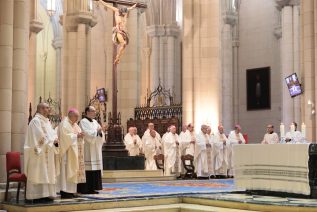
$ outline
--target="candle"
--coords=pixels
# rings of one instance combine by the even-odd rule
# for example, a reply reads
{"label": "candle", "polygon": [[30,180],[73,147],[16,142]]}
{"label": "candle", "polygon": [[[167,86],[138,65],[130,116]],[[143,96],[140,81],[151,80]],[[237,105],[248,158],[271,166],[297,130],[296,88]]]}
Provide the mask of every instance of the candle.
{"label": "candle", "polygon": [[306,125],[303,123],[302,122],[301,128],[302,132],[302,135],[305,139],[306,135]]}
{"label": "candle", "polygon": [[290,130],[292,133],[295,132],[295,125],[292,123],[290,126]]}
{"label": "candle", "polygon": [[283,123],[281,123],[280,126],[280,134],[281,138],[284,137],[285,137],[285,128]]}

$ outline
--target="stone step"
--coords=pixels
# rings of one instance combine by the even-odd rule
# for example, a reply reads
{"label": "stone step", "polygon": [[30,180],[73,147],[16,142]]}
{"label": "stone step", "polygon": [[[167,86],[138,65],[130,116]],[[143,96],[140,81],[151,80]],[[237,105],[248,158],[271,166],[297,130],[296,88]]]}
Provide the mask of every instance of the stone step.
{"label": "stone step", "polygon": [[130,182],[151,181],[160,181],[175,180],[176,176],[175,175],[165,176],[163,175],[163,171],[161,170],[114,170],[108,171],[110,170],[105,170],[103,173],[103,177],[102,181],[105,183],[122,182]]}
{"label": "stone step", "polygon": [[103,178],[102,181],[103,183],[107,183],[124,182],[137,182],[160,181],[168,181],[175,180],[176,178],[176,176],[172,175],[170,176],[166,176],[148,177],[130,177],[112,178]]}
{"label": "stone step", "polygon": [[109,178],[118,177],[152,177],[163,176],[163,171],[161,170],[104,170],[103,173],[103,177]]}

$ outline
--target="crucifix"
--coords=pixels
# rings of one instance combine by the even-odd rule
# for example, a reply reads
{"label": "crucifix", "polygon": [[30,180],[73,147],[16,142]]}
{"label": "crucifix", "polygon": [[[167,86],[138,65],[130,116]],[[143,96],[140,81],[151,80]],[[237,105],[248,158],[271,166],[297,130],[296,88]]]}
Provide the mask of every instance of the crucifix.
{"label": "crucifix", "polygon": [[[113,55],[112,78],[112,115],[113,116],[109,115],[109,123],[107,141],[104,147],[104,155],[109,156],[127,156],[128,153],[122,140],[122,131],[120,116],[117,111],[117,66],[124,51],[129,42],[128,34],[126,28],[128,12],[135,8],[139,8],[143,9],[147,8],[147,5],[143,3],[136,3],[132,1],[122,0],[94,0],[99,2],[100,5],[113,11],[113,33],[112,37],[113,45]],[[118,7],[118,5],[127,6],[129,7]]]}

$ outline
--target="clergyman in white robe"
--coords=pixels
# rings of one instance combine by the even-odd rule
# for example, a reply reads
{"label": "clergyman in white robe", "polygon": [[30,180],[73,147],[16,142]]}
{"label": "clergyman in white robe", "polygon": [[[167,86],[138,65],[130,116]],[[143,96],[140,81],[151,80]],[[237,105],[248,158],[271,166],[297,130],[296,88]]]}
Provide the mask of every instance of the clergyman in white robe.
{"label": "clergyman in white robe", "polygon": [[160,154],[161,154],[161,148],[162,150],[161,143],[156,135],[155,129],[150,131],[150,136],[145,137],[144,152],[146,160],[145,161],[145,169],[148,170],[157,170],[156,161],[155,163],[154,156]]}
{"label": "clergyman in white robe", "polygon": [[[297,128],[297,123],[293,122],[290,128],[290,131],[285,134],[285,142],[289,144],[297,144],[306,143],[305,137],[303,136],[302,132],[298,131]],[[294,127],[294,129],[291,128]]]}
{"label": "clergyman in white robe", "polygon": [[225,134],[224,133],[224,129],[222,125],[219,125],[218,128],[218,132],[215,133],[213,139],[214,146],[215,152],[214,150],[215,158],[215,175],[220,177],[221,176],[227,177],[228,157],[228,149],[229,143],[227,138]]}
{"label": "clergyman in white robe", "polygon": [[[160,134],[156,132],[154,128],[154,124],[152,123],[148,123],[148,127],[146,131],[144,133],[142,137],[142,146],[146,145],[145,144],[145,141],[147,137],[151,137],[150,135],[150,131],[153,131],[154,130],[156,134],[155,136],[161,143],[161,138]],[[144,149],[143,152],[144,154]]]}
{"label": "clergyman in white robe", "polygon": [[274,132],[274,126],[272,125],[268,125],[267,128],[267,132],[264,136],[263,140],[262,140],[261,144],[275,144],[279,143],[279,138],[277,134],[277,133]]}
{"label": "clergyman in white robe", "polygon": [[171,173],[175,173],[177,177],[178,176],[180,175],[181,167],[181,158],[179,144],[179,139],[177,134],[176,133],[176,128],[173,124],[170,128],[170,132],[166,135],[164,143],[163,142],[165,151],[164,153],[165,159],[165,164],[164,162],[165,168],[165,175],[167,176],[171,174]]}
{"label": "clergyman in white robe", "polygon": [[228,175],[229,177],[233,177],[234,176],[234,172],[233,168],[234,164],[233,157],[233,145],[243,144],[247,143],[246,142],[241,132],[241,127],[238,125],[236,125],[235,128],[235,130],[231,131],[228,138],[229,143],[228,162]]}
{"label": "clergyman in white robe", "polygon": [[195,168],[197,175],[197,177],[209,177],[208,171],[208,167],[207,150],[206,144],[208,143],[207,127],[206,125],[202,125],[201,128],[201,132],[197,135],[196,140],[197,138],[195,145],[195,155],[194,153]]}
{"label": "clergyman in white robe", "polygon": [[58,129],[60,141],[60,150],[59,154],[60,158],[60,175],[58,178],[59,189],[61,194],[61,198],[74,198],[77,191],[77,183],[86,183],[85,174],[85,170],[83,165],[84,161],[83,147],[84,143],[83,139],[84,135],[81,130],[77,123],[79,116],[79,112],[75,109],[70,109],[67,116],[60,124]]}
{"label": "clergyman in white robe", "polygon": [[130,156],[138,156],[140,154],[141,142],[140,138],[136,135],[134,133],[135,130],[134,127],[130,127],[128,131],[130,131],[125,135],[124,140],[124,142],[127,150],[128,150]]}
{"label": "clergyman in white robe", "polygon": [[213,178],[215,177],[214,162],[215,164],[215,150],[213,140],[214,142],[214,134],[213,134],[210,126],[207,126],[207,134],[208,140],[206,144],[207,164],[208,162],[208,175]]}
{"label": "clergyman in white robe", "polygon": [[104,130],[95,119],[94,119],[96,115],[96,111],[94,107],[90,106],[85,108],[85,118],[81,120],[79,125],[85,135],[84,138],[85,167],[86,173],[86,183],[82,183],[78,184],[78,192],[84,194],[94,194],[99,193],[95,190],[102,190],[102,173],[103,169],[102,146],[105,141]]}
{"label": "clergyman in white robe", "polygon": [[25,143],[24,146],[24,171],[27,177],[27,181],[26,198],[28,200],[48,202],[53,200],[49,198],[54,198],[56,195],[56,179],[55,160],[55,156],[58,152],[58,139],[56,131],[53,129],[48,117],[50,109],[47,103],[40,103],[37,107],[37,112],[34,118],[30,122],[27,130]]}

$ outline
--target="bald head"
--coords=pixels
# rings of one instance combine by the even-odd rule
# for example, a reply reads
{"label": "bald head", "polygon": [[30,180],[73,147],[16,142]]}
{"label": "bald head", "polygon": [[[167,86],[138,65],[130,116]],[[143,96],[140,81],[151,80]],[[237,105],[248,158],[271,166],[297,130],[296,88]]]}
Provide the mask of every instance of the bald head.
{"label": "bald head", "polygon": [[203,124],[202,126],[201,124],[201,130],[205,135],[207,132],[207,130],[208,126]]}
{"label": "bald head", "polygon": [[134,127],[130,127],[128,130],[128,131],[130,135],[134,135],[134,130],[135,132]]}
{"label": "bald head", "polygon": [[50,113],[50,106],[46,103],[39,103],[37,106],[37,113],[38,113],[44,116],[44,117],[48,117],[48,116]]}
{"label": "bald head", "polygon": [[224,133],[224,127],[221,125],[219,125],[218,128],[219,133],[222,134]]}
{"label": "bald head", "polygon": [[187,125],[182,125],[182,131],[185,132],[186,132],[187,128]]}
{"label": "bald head", "polygon": [[212,130],[211,131],[211,127],[209,126],[207,126],[207,134],[210,135]]}
{"label": "bald head", "polygon": [[177,133],[176,132],[176,127],[173,125],[171,125],[170,128],[170,132],[173,134]]}

